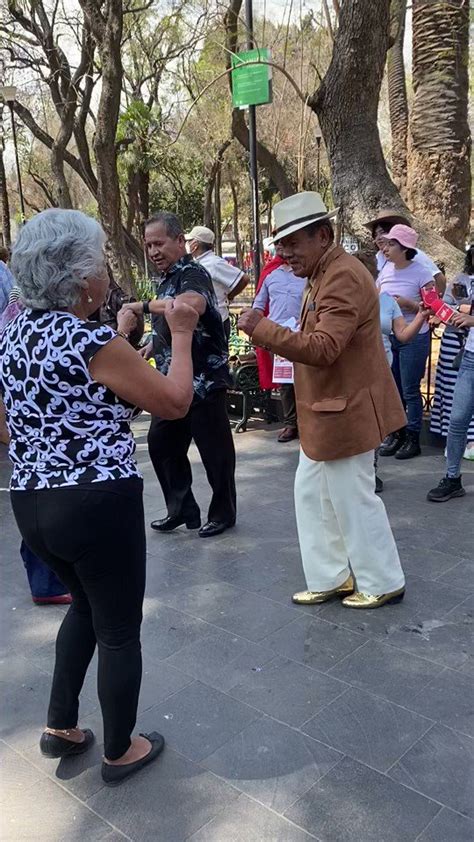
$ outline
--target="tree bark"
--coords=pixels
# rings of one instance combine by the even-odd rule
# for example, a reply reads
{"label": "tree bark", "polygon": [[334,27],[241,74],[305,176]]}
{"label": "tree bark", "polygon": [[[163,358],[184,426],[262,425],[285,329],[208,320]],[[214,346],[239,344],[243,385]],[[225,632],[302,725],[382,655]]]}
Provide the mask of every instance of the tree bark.
{"label": "tree bark", "polygon": [[225,153],[231,144],[233,139],[227,139],[219,148],[215,159],[212,164],[206,183],[206,187],[205,191],[204,200],[203,224],[207,227],[213,228],[213,213],[212,200],[215,187],[216,175],[223,162]]}
{"label": "tree bark", "polygon": [[121,56],[121,45],[123,22],[123,9],[121,0],[108,0],[103,4],[98,0],[80,0],[80,4],[88,21],[99,51],[102,70],[102,86],[98,110],[94,146],[97,174],[97,198],[100,217],[108,238],[120,284],[126,292],[132,292],[132,286],[129,257],[126,248],[123,227],[121,221],[121,200],[116,157],[116,132],[119,112],[123,72]]}
{"label": "tree bark", "polygon": [[230,176],[229,181],[233,202],[233,231],[236,248],[236,261],[238,266],[242,268],[243,261],[242,248],[239,231],[239,213],[238,194],[235,182]]}
{"label": "tree bark", "polygon": [[469,229],[471,197],[470,159],[471,141],[468,120],[468,72],[469,4],[466,0],[413,0],[413,81],[414,97],[410,120],[408,190],[410,203],[414,211],[448,240],[459,248],[463,248]]}
{"label": "tree bark", "polygon": [[221,164],[218,165],[214,185],[214,206],[215,228],[215,250],[218,255],[222,257],[222,227],[221,204],[220,190],[221,188]]}
{"label": "tree bark", "polygon": [[[332,176],[332,187],[335,204],[340,207],[344,228],[363,240],[368,241],[368,234],[363,223],[374,217],[381,208],[392,208],[411,218],[410,213],[388,173],[383,155],[377,123],[377,112],[380,92],[389,40],[389,0],[347,0],[342,4],[331,63],[320,87],[308,102],[317,115],[327,150]],[[449,271],[459,271],[463,255],[445,240],[434,233],[429,225],[416,217],[411,221],[421,235],[420,244],[436,260],[442,261]]]}
{"label": "tree bark", "polygon": [[387,53],[387,65],[389,108],[391,131],[392,178],[402,197],[406,201],[407,176],[408,108],[404,60],[403,51],[407,0],[392,0],[391,8],[393,35],[393,44]]}

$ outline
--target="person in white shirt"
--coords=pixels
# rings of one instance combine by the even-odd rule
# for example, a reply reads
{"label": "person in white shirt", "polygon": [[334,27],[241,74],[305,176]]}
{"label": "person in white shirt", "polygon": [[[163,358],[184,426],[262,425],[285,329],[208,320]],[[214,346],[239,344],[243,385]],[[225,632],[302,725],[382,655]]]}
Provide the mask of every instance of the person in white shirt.
{"label": "person in white shirt", "polygon": [[[423,403],[421,393],[421,382],[424,377],[430,344],[429,326],[426,322],[421,328],[418,334],[407,343],[403,343],[395,336],[390,337],[393,355],[392,371],[407,412],[407,427],[393,434],[381,445],[379,456],[394,456],[398,459],[411,459],[421,453],[419,441],[423,415]],[[380,272],[376,282],[380,293],[387,293],[396,299],[407,322],[411,324],[418,313],[421,300],[421,289],[434,283],[429,269],[414,260],[416,253],[417,233],[409,226],[397,224],[387,234],[384,250],[389,262]]]}
{"label": "person in white shirt", "polygon": [[198,261],[209,272],[217,299],[219,312],[222,318],[226,336],[228,341],[230,333],[229,302],[242,292],[248,284],[250,279],[240,268],[232,266],[229,262],[215,253],[213,249],[215,237],[214,233],[210,228],[203,226],[195,226],[185,237],[188,250],[194,260]]}
{"label": "person in white shirt", "polygon": [[[365,223],[365,227],[369,229],[378,251],[376,256],[377,269],[379,273],[383,268],[386,275],[389,275],[393,268],[383,251],[383,247],[386,241],[388,232],[394,225],[399,224],[410,227],[411,223],[407,218],[393,210],[382,210],[375,219]],[[438,294],[442,297],[446,288],[446,279],[444,274],[433,260],[424,252],[418,248],[412,262],[422,265],[430,271]]]}

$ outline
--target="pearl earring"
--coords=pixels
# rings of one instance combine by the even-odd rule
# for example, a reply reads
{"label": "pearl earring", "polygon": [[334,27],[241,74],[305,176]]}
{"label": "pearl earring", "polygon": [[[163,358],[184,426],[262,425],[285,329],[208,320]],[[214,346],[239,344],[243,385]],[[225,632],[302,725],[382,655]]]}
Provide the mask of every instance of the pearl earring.
{"label": "pearl earring", "polygon": [[93,300],[89,295],[87,298],[87,302],[90,303],[92,303],[92,299]]}

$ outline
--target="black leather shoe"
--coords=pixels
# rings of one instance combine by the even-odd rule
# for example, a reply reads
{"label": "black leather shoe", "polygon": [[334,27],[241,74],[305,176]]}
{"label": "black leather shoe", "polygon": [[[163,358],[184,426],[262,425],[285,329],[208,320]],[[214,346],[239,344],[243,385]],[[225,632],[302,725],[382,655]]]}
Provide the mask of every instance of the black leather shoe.
{"label": "black leather shoe", "polygon": [[164,748],[164,737],[156,732],[148,734],[139,734],[149,740],[151,744],[151,750],[146,756],[135,762],[123,765],[113,765],[103,762],[101,772],[104,783],[108,786],[116,786],[148,764],[157,758]]}
{"label": "black leather shoe", "polygon": [[184,518],[181,516],[176,516],[172,517],[168,516],[165,518],[151,522],[151,528],[159,532],[168,532],[172,531],[178,527],[185,524],[188,529],[198,529],[201,525],[201,521],[199,516],[189,519]]}
{"label": "black leather shoe", "polygon": [[216,536],[222,533],[226,530],[235,526],[235,521],[231,522],[223,522],[209,521],[200,528],[198,533],[200,537],[209,537]]}
{"label": "black leather shoe", "polygon": [[421,454],[421,450],[419,442],[419,435],[416,431],[407,430],[405,441],[395,454],[395,459],[400,460],[407,460],[415,457]]}
{"label": "black leather shoe", "polygon": [[402,446],[405,441],[406,435],[405,429],[403,429],[390,434],[390,435],[385,438],[378,451],[378,456],[394,456]]}
{"label": "black leather shoe", "polygon": [[80,744],[48,732],[43,732],[40,741],[40,749],[42,754],[50,758],[58,758],[66,756],[74,756],[79,755],[87,751],[94,741],[94,733],[89,729],[83,729],[84,739]]}

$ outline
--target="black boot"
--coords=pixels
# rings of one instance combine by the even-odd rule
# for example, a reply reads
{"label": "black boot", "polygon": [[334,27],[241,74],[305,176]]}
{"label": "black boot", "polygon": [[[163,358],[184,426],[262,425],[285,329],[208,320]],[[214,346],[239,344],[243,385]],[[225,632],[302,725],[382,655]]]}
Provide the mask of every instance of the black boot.
{"label": "black boot", "polygon": [[403,429],[390,434],[384,440],[378,451],[378,455],[383,456],[392,456],[401,448],[405,441],[406,435],[406,428],[401,428]]}
{"label": "black boot", "polygon": [[440,482],[437,487],[429,491],[427,495],[428,500],[436,502],[444,502],[454,497],[459,497],[464,496],[466,492],[462,485],[462,477],[452,478],[445,476]]}
{"label": "black boot", "polygon": [[405,441],[395,454],[395,458],[401,460],[405,460],[413,458],[416,456],[421,454],[421,450],[419,442],[419,433],[408,429],[406,432],[406,437]]}

